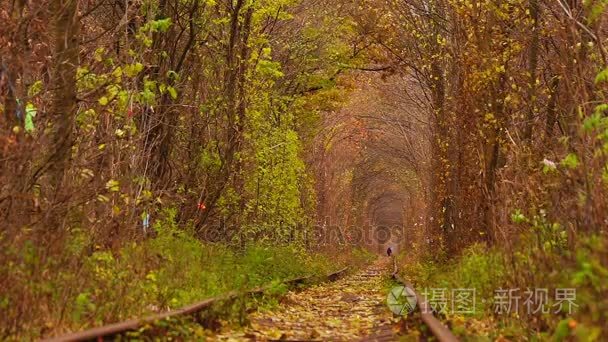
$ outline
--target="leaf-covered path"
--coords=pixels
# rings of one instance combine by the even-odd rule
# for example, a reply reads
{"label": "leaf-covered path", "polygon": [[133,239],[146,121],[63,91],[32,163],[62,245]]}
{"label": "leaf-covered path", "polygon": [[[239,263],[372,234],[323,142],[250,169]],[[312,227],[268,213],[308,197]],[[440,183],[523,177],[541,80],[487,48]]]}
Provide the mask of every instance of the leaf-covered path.
{"label": "leaf-covered path", "polygon": [[393,316],[386,306],[386,289],[383,282],[389,277],[390,261],[386,258],[382,258],[363,270],[335,282],[320,284],[298,292],[289,292],[276,309],[268,312],[255,312],[250,316],[251,324],[242,331],[227,331],[217,336],[217,340],[239,340],[248,341],[252,340],[323,341],[329,340],[349,341],[370,339],[376,341],[393,341]]}

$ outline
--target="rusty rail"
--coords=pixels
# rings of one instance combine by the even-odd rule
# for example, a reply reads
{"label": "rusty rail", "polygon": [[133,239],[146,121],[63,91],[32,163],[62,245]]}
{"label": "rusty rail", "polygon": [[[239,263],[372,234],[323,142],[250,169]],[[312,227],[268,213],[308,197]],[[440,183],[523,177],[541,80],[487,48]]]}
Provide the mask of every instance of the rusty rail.
{"label": "rusty rail", "polygon": [[393,257],[394,268],[392,278],[401,283],[413,291],[413,292],[416,297],[422,321],[426,324],[429,329],[439,342],[459,342],[458,338],[439,320],[433,315],[431,307],[425,299],[415,291],[413,285],[401,277],[398,273],[396,261],[396,257]]}
{"label": "rusty rail", "polygon": [[349,267],[345,267],[345,268],[339,270],[335,272],[331,273],[326,276],[327,280],[332,282],[337,280],[343,276],[349,269]]}
{"label": "rusty rail", "polygon": [[[122,322],[94,328],[83,331],[43,340],[47,342],[61,342],[90,341],[103,340],[104,337],[110,337],[136,330],[147,324],[153,323],[161,320],[174,317],[191,315],[199,313],[211,308],[215,304],[224,301],[234,300],[244,293],[236,291],[232,291],[217,297],[211,298],[186,306],[182,308],[138,319],[133,319]],[[283,281],[283,284],[294,286],[305,282],[313,278],[313,276],[306,276]],[[346,267],[326,276],[326,280],[333,281],[338,279],[350,269]],[[272,287],[268,285],[250,290],[243,294],[250,295],[262,294]]]}

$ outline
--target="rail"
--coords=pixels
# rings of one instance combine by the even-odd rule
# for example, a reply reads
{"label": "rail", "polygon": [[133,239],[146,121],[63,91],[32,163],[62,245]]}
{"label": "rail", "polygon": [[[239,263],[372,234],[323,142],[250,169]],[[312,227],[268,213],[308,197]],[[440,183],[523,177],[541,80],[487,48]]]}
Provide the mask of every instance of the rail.
{"label": "rail", "polygon": [[459,342],[458,338],[439,320],[433,315],[431,306],[428,303],[414,288],[412,284],[407,281],[399,275],[396,262],[396,259],[393,255],[393,269],[392,278],[412,290],[417,300],[418,306],[420,309],[420,313],[421,319],[439,342]]}

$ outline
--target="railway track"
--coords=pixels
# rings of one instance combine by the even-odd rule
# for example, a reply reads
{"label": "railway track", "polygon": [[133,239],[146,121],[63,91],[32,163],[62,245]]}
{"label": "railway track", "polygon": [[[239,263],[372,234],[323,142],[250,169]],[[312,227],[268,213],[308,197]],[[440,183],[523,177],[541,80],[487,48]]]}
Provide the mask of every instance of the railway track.
{"label": "railway track", "polygon": [[[391,262],[387,259],[381,259],[364,269],[345,277],[349,268],[344,268],[330,274],[324,279],[330,282],[311,286],[302,291],[291,292],[286,295],[278,308],[272,312],[256,312],[251,315],[251,323],[245,330],[235,331],[222,331],[206,339],[220,341],[250,341],[254,340],[273,341],[325,341],[329,340],[352,341],[397,341],[405,324],[397,321],[386,305],[386,294],[381,283],[389,277],[413,290],[413,286],[398,274],[394,257]],[[85,341],[105,341],[119,339],[126,334],[168,319],[188,317],[200,317],[219,303],[234,301],[244,295],[255,296],[267,292],[272,286],[263,286],[243,293],[235,291],[199,302],[173,311],[95,328],[49,339],[48,342]],[[418,303],[416,317],[413,325],[425,325],[435,341],[442,342],[453,342],[458,340],[445,325],[434,316],[430,307],[423,297],[414,291]],[[291,288],[311,281],[311,277],[302,277],[282,282]],[[418,339],[427,340],[429,336]]]}
{"label": "railway track", "polygon": [[[267,312],[257,312],[251,315],[250,325],[243,330],[228,329],[214,336],[211,340],[218,341],[335,341],[386,342],[400,340],[408,326],[418,331],[425,330],[417,338],[422,341],[430,340],[442,342],[459,341],[440,321],[433,316],[426,301],[416,293],[420,311],[400,321],[386,306],[386,282],[391,278],[413,290],[412,286],[398,275],[395,259],[381,258],[367,268],[343,278],[334,283],[317,285],[302,291],[287,294],[279,307]],[[420,328],[425,325],[427,329]]]}
{"label": "railway track", "polygon": [[386,297],[383,285],[390,273],[390,266],[386,259],[378,261],[366,268],[332,283],[325,283],[309,287],[302,291],[288,293],[277,308],[264,312],[256,312],[250,315],[250,323],[245,329],[229,328],[215,336],[213,340],[220,341],[356,341],[381,329],[391,330],[394,322],[393,314],[388,311],[384,302]]}
{"label": "railway track", "polygon": [[[269,285],[267,286],[259,287],[245,292],[233,291],[220,296],[207,299],[187,306],[182,308],[138,319],[134,319],[122,322],[107,325],[69,334],[43,340],[43,342],[65,342],[88,341],[101,341],[112,340],[116,337],[137,330],[146,325],[155,323],[163,320],[180,317],[197,315],[213,308],[214,305],[228,301],[232,301],[244,295],[253,296],[263,294],[273,287]],[[312,280],[313,276],[306,276],[283,281],[283,284],[292,287],[300,285]],[[348,271],[348,266],[325,276],[327,280],[332,281],[338,279]]]}

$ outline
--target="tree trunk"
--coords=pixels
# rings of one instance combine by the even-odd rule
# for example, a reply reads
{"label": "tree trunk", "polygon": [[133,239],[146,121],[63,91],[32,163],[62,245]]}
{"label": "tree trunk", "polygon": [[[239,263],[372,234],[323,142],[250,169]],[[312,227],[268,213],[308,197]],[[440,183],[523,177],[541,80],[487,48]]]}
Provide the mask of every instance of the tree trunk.
{"label": "tree trunk", "polygon": [[226,147],[221,153],[222,165],[217,186],[206,199],[207,209],[203,214],[197,225],[198,229],[204,225],[217,206],[218,201],[234,175],[238,176],[240,162],[235,158],[241,149],[246,111],[245,99],[246,95],[246,77],[250,51],[249,46],[249,38],[253,13],[253,8],[249,7],[245,12],[245,0],[238,0],[230,12],[231,19],[229,40],[226,51],[226,71],[224,77],[224,87],[225,111],[227,120],[226,135]]}
{"label": "tree trunk", "polygon": [[79,31],[78,0],[54,0],[51,4],[52,13],[54,17],[53,30],[54,47],[55,47],[51,76],[52,100],[50,114],[52,118],[52,126],[50,154],[46,162],[50,179],[50,185],[51,195],[55,197],[63,185],[64,177],[69,161],[73,140],[74,119],[76,115],[76,72],[78,64],[78,35]]}
{"label": "tree trunk", "polygon": [[532,34],[532,40],[530,44],[528,59],[528,72],[530,77],[527,94],[528,102],[528,111],[524,128],[523,137],[524,141],[531,141],[535,114],[536,114],[536,110],[535,106],[536,102],[537,87],[536,83],[537,73],[536,71],[538,63],[539,40],[540,40],[539,26],[540,10],[538,0],[529,0],[529,10],[533,21]]}

